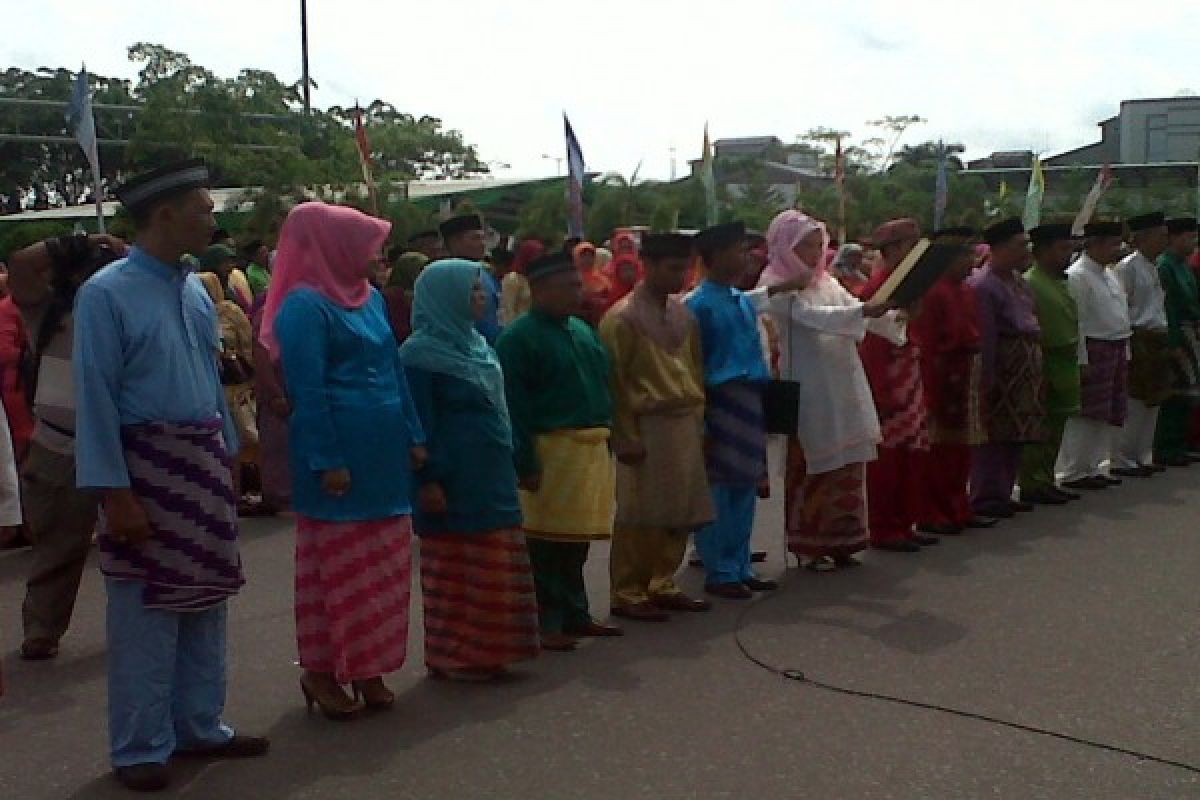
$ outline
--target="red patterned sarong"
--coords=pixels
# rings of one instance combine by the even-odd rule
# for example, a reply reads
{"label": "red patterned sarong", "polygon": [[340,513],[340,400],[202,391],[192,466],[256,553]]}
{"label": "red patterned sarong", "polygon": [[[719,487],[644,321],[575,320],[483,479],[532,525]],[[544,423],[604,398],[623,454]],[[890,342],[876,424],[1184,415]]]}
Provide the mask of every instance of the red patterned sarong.
{"label": "red patterned sarong", "polygon": [[836,557],[847,556],[865,549],[868,544],[865,487],[865,465],[861,463],[849,464],[829,472],[811,475],[807,473],[802,447],[795,438],[788,441],[785,496],[788,550],[798,556],[816,557],[823,556]]}

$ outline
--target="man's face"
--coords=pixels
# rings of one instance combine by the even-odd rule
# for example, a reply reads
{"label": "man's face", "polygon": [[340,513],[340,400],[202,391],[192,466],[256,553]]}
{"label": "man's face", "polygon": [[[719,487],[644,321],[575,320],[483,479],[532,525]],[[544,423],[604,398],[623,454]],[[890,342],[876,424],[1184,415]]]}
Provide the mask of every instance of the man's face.
{"label": "man's face", "polygon": [[739,281],[749,270],[749,257],[747,243],[742,240],[711,253],[711,263],[706,264],[710,277],[726,283]]}
{"label": "man's face", "polygon": [[664,295],[676,294],[682,291],[686,285],[691,265],[691,259],[687,257],[670,257],[646,261],[646,280],[648,287],[657,294]]}
{"label": "man's face", "polygon": [[207,189],[195,189],[169,202],[165,202],[156,213],[170,241],[185,253],[198,254],[205,250],[217,226],[213,212],[214,206],[211,196]]}
{"label": "man's face", "polygon": [[1120,258],[1123,247],[1123,239],[1119,236],[1093,237],[1087,244],[1088,255],[1099,264],[1107,266],[1117,262]]}
{"label": "man's face", "polygon": [[1168,234],[1166,226],[1162,225],[1141,232],[1138,238],[1137,247],[1145,255],[1152,259],[1158,256],[1168,247]]}
{"label": "man's face", "polygon": [[1029,237],[1025,232],[1011,237],[1005,241],[992,247],[992,270],[1007,272],[1022,270],[1028,266],[1030,260],[1029,243]]}
{"label": "man's face", "polygon": [[476,261],[482,261],[486,253],[486,236],[483,230],[472,230],[456,234],[447,242],[450,253],[452,257]]}
{"label": "man's face", "polygon": [[883,247],[880,251],[883,258],[888,265],[894,267],[900,264],[909,254],[915,247],[920,238],[912,237],[908,237]]}
{"label": "man's face", "polygon": [[583,299],[583,283],[581,274],[578,270],[572,269],[537,280],[531,287],[534,305],[540,310],[556,319],[578,314],[582,309]]}
{"label": "man's face", "polygon": [[1040,249],[1038,260],[1040,265],[1051,272],[1063,272],[1070,265],[1075,249],[1075,242],[1070,239],[1061,239],[1051,243]]}
{"label": "man's face", "polygon": [[1169,242],[1170,249],[1177,255],[1183,258],[1188,258],[1197,250],[1198,232],[1188,232],[1174,235],[1170,237]]}

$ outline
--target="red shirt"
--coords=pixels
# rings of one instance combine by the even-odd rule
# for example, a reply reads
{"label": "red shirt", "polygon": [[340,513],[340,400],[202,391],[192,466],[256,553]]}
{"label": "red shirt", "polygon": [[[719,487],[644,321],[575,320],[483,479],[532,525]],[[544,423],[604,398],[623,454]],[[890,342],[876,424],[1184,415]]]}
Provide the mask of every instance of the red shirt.
{"label": "red shirt", "polygon": [[27,399],[22,363],[29,348],[29,341],[20,312],[11,297],[4,297],[0,302],[0,396],[8,419],[14,450],[19,459],[23,456],[32,437],[34,423],[31,409]]}

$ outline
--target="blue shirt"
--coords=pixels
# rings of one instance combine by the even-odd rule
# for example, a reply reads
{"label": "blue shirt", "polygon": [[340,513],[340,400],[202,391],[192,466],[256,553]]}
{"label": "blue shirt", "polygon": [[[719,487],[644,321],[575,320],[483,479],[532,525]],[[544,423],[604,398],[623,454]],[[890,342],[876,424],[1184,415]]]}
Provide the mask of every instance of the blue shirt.
{"label": "blue shirt", "polygon": [[[287,392],[293,411],[288,425],[293,487],[293,505],[297,513],[323,521],[367,521],[411,514],[412,480],[409,449],[426,441],[415,412],[381,294],[373,288],[368,302],[359,309],[342,309],[314,290],[303,287],[288,294],[274,321]],[[348,469],[352,483],[348,492],[339,498],[325,492],[321,482],[324,471]]]}
{"label": "blue shirt", "polygon": [[706,280],[687,298],[686,303],[698,321],[701,337],[706,387],[719,386],[733,381],[767,383],[771,378],[763,354],[757,319],[758,313],[750,296],[740,290]]}
{"label": "blue shirt", "polygon": [[502,327],[499,322],[500,287],[498,280],[485,268],[482,273],[482,280],[487,299],[486,314],[476,324],[476,329],[491,345],[495,345],[502,331]]}
{"label": "blue shirt", "polygon": [[73,373],[75,377],[77,485],[81,488],[127,488],[130,484],[121,438],[121,427],[154,422],[193,423],[222,419],[227,452],[236,453],[239,439],[227,409],[218,371],[220,341],[215,308],[199,279],[182,266],[165,264],[135,246],[127,257],[102,268],[78,292],[74,315]]}

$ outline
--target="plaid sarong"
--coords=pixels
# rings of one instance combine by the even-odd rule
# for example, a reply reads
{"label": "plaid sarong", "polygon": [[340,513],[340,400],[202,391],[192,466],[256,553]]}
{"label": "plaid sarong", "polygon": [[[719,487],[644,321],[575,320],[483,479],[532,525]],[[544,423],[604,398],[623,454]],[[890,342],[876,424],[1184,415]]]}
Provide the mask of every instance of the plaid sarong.
{"label": "plaid sarong", "polygon": [[1128,350],[1129,344],[1127,339],[1113,341],[1088,338],[1086,342],[1088,363],[1083,369],[1081,380],[1081,416],[1119,427],[1124,425],[1127,412]]}
{"label": "plaid sarong", "polygon": [[1145,328],[1134,328],[1131,343],[1131,355],[1129,371],[1129,395],[1149,407],[1159,406],[1172,394],[1171,358],[1167,330],[1158,331]]}

